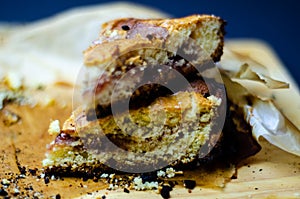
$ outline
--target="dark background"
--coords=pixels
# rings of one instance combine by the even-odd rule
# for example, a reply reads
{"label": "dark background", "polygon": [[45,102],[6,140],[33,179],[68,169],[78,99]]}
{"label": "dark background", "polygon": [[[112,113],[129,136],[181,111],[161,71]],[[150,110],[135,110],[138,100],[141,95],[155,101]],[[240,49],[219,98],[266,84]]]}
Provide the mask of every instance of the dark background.
{"label": "dark background", "polygon": [[[179,17],[199,13],[212,14],[220,16],[228,22],[226,29],[227,33],[226,38],[258,38],[268,43],[272,47],[283,62],[299,85],[300,85],[299,59],[300,57],[300,27],[300,1],[294,0],[228,0],[162,0],[158,1],[152,0],[133,1],[133,0],[129,2],[135,2],[143,5],[147,5],[168,13],[175,17]],[[0,0],[0,22],[19,22],[24,23],[33,21],[53,15],[66,9],[78,6],[103,3],[112,1],[98,0],[32,0]]]}

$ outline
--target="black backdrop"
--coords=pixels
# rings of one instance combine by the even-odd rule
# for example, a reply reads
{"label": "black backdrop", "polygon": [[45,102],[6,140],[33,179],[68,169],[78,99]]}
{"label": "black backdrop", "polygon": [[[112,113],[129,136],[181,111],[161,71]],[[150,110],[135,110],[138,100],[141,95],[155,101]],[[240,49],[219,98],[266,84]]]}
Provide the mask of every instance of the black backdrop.
{"label": "black backdrop", "polygon": [[[215,14],[225,19],[228,23],[227,28],[227,38],[258,38],[270,44],[300,86],[300,74],[299,70],[300,66],[298,59],[300,56],[300,19],[300,1],[294,0],[216,0],[162,0],[158,1],[152,0],[146,0],[138,1],[130,0],[133,2],[153,7],[168,13],[175,17],[179,17],[197,13]],[[70,8],[83,5],[87,5],[103,3],[112,1],[98,0],[21,0],[0,0],[0,22],[19,22],[24,23],[33,21],[50,16],[57,13]]]}

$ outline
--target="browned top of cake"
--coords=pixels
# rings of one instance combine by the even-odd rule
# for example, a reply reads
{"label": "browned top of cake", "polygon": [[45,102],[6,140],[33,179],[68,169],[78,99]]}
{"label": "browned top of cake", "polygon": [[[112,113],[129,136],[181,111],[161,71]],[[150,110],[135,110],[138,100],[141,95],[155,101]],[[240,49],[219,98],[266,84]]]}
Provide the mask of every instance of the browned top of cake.
{"label": "browned top of cake", "polygon": [[[126,18],[114,20],[106,23],[102,25],[102,30],[96,43],[85,51],[85,65],[95,65],[104,62],[109,57],[111,58],[116,55],[123,49],[127,49],[136,47],[137,43],[143,45],[151,44],[155,47],[165,47],[169,50],[176,50],[189,38],[193,39],[196,44],[207,52],[207,54],[215,61],[219,61],[222,54],[225,22],[221,18],[211,15],[191,15],[191,16],[175,19],[144,19]],[[94,56],[96,52],[98,56]]]}

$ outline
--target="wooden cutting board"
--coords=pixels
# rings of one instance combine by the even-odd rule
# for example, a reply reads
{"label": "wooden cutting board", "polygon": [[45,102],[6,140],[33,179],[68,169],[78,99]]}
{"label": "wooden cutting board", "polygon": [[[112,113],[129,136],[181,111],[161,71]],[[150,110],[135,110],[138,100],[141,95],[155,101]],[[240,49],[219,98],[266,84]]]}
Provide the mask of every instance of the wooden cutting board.
{"label": "wooden cutting board", "polygon": [[[34,91],[34,96],[50,98],[48,105],[38,105],[34,106],[10,104],[0,111],[0,144],[1,148],[0,159],[1,164],[0,169],[0,177],[2,184],[0,187],[6,186],[8,192],[22,198],[27,195],[31,197],[35,196],[39,197],[43,196],[48,197],[55,197],[59,195],[63,198],[101,198],[104,194],[107,199],[120,198],[161,198],[161,196],[154,191],[136,191],[130,190],[130,193],[126,193],[121,189],[110,191],[106,190],[107,184],[91,180],[85,181],[79,178],[70,178],[66,177],[46,183],[43,178],[39,178],[38,174],[34,174],[34,169],[41,169],[41,162],[44,157],[46,149],[46,144],[51,142],[55,138],[48,135],[47,130],[51,120],[57,119],[63,122],[70,114],[72,110],[72,88],[65,85],[58,85],[43,90]],[[198,186],[190,192],[181,185],[176,185],[171,193],[171,198],[264,198],[300,198],[300,157],[290,154],[271,145],[264,140],[261,140],[262,150],[256,155],[241,162],[237,167],[237,178],[225,183],[225,187],[221,188],[211,188],[202,186]],[[226,47],[238,50],[246,55],[250,54],[258,59],[268,61],[264,64],[275,64],[286,73],[285,69],[271,49],[263,43],[256,41],[231,40],[227,42]],[[10,113],[16,114],[20,117],[18,122],[9,126],[5,121]],[[197,172],[193,174],[201,176],[201,173]],[[263,53],[256,53],[263,49]],[[9,185],[6,180],[10,181]],[[21,173],[25,174],[20,176]]]}

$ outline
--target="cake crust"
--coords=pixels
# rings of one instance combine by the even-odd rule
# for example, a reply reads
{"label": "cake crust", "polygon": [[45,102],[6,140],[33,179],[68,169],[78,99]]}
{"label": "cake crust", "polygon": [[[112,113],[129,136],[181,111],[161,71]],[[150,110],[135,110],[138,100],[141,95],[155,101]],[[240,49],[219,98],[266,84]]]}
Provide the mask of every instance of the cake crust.
{"label": "cake crust", "polygon": [[[191,15],[191,16],[174,19],[145,19],[127,18],[117,19],[103,24],[98,40],[95,41],[96,45],[92,46],[85,51],[85,63],[87,66],[95,64],[95,62],[100,61],[102,62],[101,56],[91,58],[88,54],[96,48],[98,48],[98,44],[107,43],[111,43],[111,42],[124,39],[129,40],[127,43],[123,40],[121,43],[125,42],[121,48],[126,45],[129,49],[132,41],[131,39],[141,39],[144,43],[151,42],[156,43],[155,47],[171,45],[176,36],[174,33],[179,33],[179,36],[185,39],[190,37],[206,51],[215,62],[219,61],[223,52],[225,29],[226,22],[222,19],[213,15]],[[214,38],[205,38],[205,35],[201,34],[208,26],[212,26],[212,28],[208,34],[214,34]],[[214,44],[213,46],[207,47],[207,43],[211,45]],[[108,51],[107,54],[112,55]],[[167,49],[173,49],[172,47]]]}

